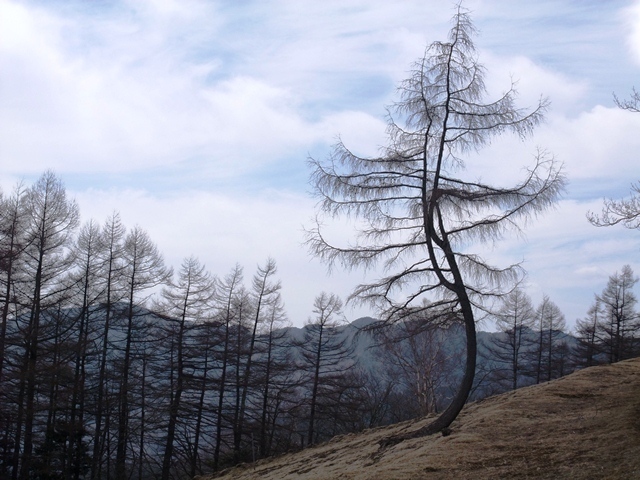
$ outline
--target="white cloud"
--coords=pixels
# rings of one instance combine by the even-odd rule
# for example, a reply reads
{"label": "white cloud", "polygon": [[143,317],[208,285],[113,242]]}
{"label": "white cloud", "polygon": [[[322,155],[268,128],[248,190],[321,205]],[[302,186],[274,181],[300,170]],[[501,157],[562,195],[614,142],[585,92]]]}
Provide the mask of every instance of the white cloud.
{"label": "white cloud", "polygon": [[570,179],[583,181],[588,180],[593,182],[595,194],[599,196],[602,187],[613,179],[624,179],[625,183],[632,181],[629,177],[637,168],[637,154],[640,150],[640,115],[634,115],[616,108],[597,106],[590,110],[583,112],[573,119],[555,115],[551,117],[548,125],[541,129],[539,139],[564,162]]}
{"label": "white cloud", "polygon": [[629,32],[627,40],[629,49],[636,63],[640,65],[640,1],[636,1],[624,11],[624,17],[627,23]]}
{"label": "white cloud", "polygon": [[[177,269],[184,258],[194,255],[213,273],[223,277],[237,262],[245,268],[245,276],[248,282],[257,265],[262,265],[268,257],[273,257],[278,265],[279,277],[283,279],[283,296],[290,319],[300,325],[310,314],[315,296],[324,291],[334,292],[344,298],[362,278],[362,274],[337,271],[329,276],[325,266],[311,257],[304,245],[303,225],[309,226],[313,200],[300,194],[274,191],[267,191],[258,195],[241,197],[195,191],[159,196],[136,190],[113,190],[69,192],[78,201],[84,222],[92,218],[101,223],[114,211],[119,212],[124,225],[129,228],[139,225],[147,231],[165,257],[166,263]],[[346,310],[351,320],[371,313],[366,309]]]}
{"label": "white cloud", "polygon": [[[445,40],[455,5],[440,2],[372,0],[307,2],[222,2],[191,0],[125,0],[110,2],[23,2],[0,0],[0,185],[9,192],[18,177],[30,178],[50,168],[72,184],[85,216],[101,220],[116,208],[129,228],[136,223],[147,229],[176,268],[185,256],[196,254],[216,274],[223,274],[239,261],[249,274],[271,254],[279,264],[291,317],[300,320],[321,289],[345,296],[362,277],[337,272],[327,278],[324,267],[301,247],[301,227],[313,214],[313,201],[306,196],[304,161],[308,154],[323,157],[338,136],[359,155],[375,155],[385,142],[384,107],[397,99],[394,88],[432,40]],[[610,107],[612,90],[623,96],[639,73],[622,46],[625,34],[640,63],[640,2],[621,10],[622,1],[603,4],[550,0],[523,4],[500,0],[465,1],[480,29],[480,61],[487,66],[489,92],[499,94],[508,88],[511,74],[518,81],[519,105],[532,107],[543,94],[553,101],[547,120],[527,142],[507,136],[496,139],[491,147],[468,161],[469,175],[507,186],[520,176],[539,144],[565,163],[570,182],[567,198],[555,212],[532,224],[526,241],[508,239],[492,252],[496,260],[517,261],[526,255],[532,288],[566,296],[556,302],[578,302],[592,294],[597,275],[604,278],[633,258],[632,235],[624,230],[594,229],[583,220],[586,209],[598,210],[601,195],[623,196],[636,173],[640,118]],[[123,178],[140,190],[126,190],[116,182]]]}
{"label": "white cloud", "polygon": [[339,138],[354,154],[361,156],[375,156],[380,154],[380,148],[387,143],[386,131],[387,123],[381,118],[377,118],[363,112],[355,111],[345,111],[329,115],[325,117],[320,125],[320,129],[324,134],[324,139],[332,139],[335,143]]}
{"label": "white cloud", "polygon": [[551,112],[571,112],[576,110],[584,100],[588,92],[588,86],[585,80],[572,79],[562,73],[536,63],[530,59],[521,55],[513,57],[498,57],[484,50],[481,54],[481,61],[489,71],[488,89],[491,96],[495,98],[504,93],[510,86],[512,79],[518,94],[518,104],[524,107],[535,107],[541,98],[548,98],[551,103]]}
{"label": "white cloud", "polygon": [[[216,69],[216,64],[184,63],[182,56],[168,49],[151,27],[173,19],[176,8],[184,9],[182,4],[167,4],[162,12],[162,21],[142,18],[153,25],[139,25],[143,32],[137,32],[134,25],[124,26],[107,21],[103,24],[97,22],[96,40],[84,50],[70,49],[64,38],[69,28],[82,29],[80,26],[9,4],[2,4],[18,25],[16,38],[28,38],[28,42],[17,41],[4,46],[3,95],[0,125],[4,133],[3,154],[8,160],[5,168],[9,171],[24,170],[24,158],[30,158],[28,168],[32,174],[51,167],[57,171],[130,171],[180,162],[195,157],[208,157],[213,164],[220,162],[221,167],[213,170],[229,173],[234,167],[241,172],[252,165],[272,162],[285,151],[314,139],[313,129],[303,123],[292,107],[290,96],[284,91],[250,77],[237,77],[211,82],[207,76]],[[34,125],[42,125],[34,139]],[[238,162],[239,155],[246,161]]]}

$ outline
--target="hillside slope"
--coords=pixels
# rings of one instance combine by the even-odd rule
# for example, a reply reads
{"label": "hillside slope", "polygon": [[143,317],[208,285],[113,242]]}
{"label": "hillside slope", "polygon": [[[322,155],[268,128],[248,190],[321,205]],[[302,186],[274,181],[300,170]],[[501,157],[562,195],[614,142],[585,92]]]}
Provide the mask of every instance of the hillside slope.
{"label": "hillside slope", "polygon": [[217,477],[227,480],[270,479],[356,479],[360,480],[533,478],[594,479],[640,479],[640,358],[611,365],[593,367],[545,384],[520,389],[467,406],[453,425],[451,434],[406,441],[380,452],[377,442],[389,435],[418,428],[430,420],[424,419],[339,437],[327,443],[299,452],[232,469]]}

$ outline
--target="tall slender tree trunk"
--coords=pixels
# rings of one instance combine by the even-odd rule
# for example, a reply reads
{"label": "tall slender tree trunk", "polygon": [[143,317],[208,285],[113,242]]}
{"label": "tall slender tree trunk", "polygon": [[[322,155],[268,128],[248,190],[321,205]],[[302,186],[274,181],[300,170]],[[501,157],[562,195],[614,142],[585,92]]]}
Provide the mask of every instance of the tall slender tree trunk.
{"label": "tall slender tree trunk", "polygon": [[20,479],[27,480],[29,476],[29,470],[33,448],[33,425],[35,413],[35,400],[36,374],[38,354],[41,307],[42,269],[44,255],[41,249],[35,279],[33,307],[32,313],[30,319],[27,339],[26,372],[25,405],[23,452],[21,457]]}
{"label": "tall slender tree trunk", "polygon": [[544,310],[544,306],[543,306],[540,313],[539,338],[537,355],[536,364],[536,384],[539,384],[541,382],[542,362],[542,357],[544,345],[544,331],[543,326]]}
{"label": "tall slender tree trunk", "polygon": [[106,376],[107,356],[109,348],[108,343],[109,334],[112,309],[110,291],[110,280],[107,289],[107,298],[104,310],[105,319],[102,335],[102,346],[99,364],[98,382],[95,417],[95,423],[93,441],[93,457],[92,457],[90,478],[94,480],[98,479],[104,451],[104,438],[102,424],[104,415],[105,405],[104,399],[106,391]]}
{"label": "tall slender tree trunk", "polygon": [[26,373],[28,361],[29,350],[25,347],[23,363],[21,370],[17,400],[17,410],[13,452],[12,465],[12,480],[17,480],[19,475],[20,457],[22,442],[22,432],[24,421],[24,402],[26,391]]}
{"label": "tall slender tree trunk", "polygon": [[14,236],[12,234],[10,247],[7,254],[6,277],[6,283],[4,291],[4,300],[1,313],[0,324],[0,385],[2,385],[4,365],[7,327],[9,314],[9,308],[11,303],[13,282],[13,268],[14,270],[13,258],[15,254]]}
{"label": "tall slender tree trunk", "polygon": [[[205,348],[205,353],[201,385],[197,408],[195,429],[194,430],[194,436],[193,451],[190,464],[190,477],[194,478],[197,473],[201,473],[199,465],[199,450],[201,435],[201,429],[204,410],[205,397],[208,383],[209,363],[209,348]],[[217,465],[214,460],[214,472],[217,468]],[[218,448],[217,444],[216,442],[216,448]]]}
{"label": "tall slender tree trunk", "polygon": [[319,325],[318,342],[316,348],[315,362],[314,367],[312,389],[310,404],[309,423],[307,435],[307,445],[312,446],[314,442],[315,424],[316,408],[320,376],[322,353],[322,344],[324,328],[323,325]]}
{"label": "tall slender tree trunk", "polygon": [[518,326],[517,319],[514,323],[514,329],[518,329],[514,333],[514,344],[513,367],[513,380],[512,389],[516,390],[518,386],[519,360],[519,353],[520,347],[522,340],[522,325]]}
{"label": "tall slender tree trunk", "polygon": [[234,438],[234,451],[237,459],[239,459],[242,437],[244,426],[244,420],[246,409],[246,404],[250,379],[252,373],[253,359],[261,306],[261,302],[262,296],[260,296],[256,307],[256,311],[250,340],[249,349],[245,366],[244,374],[242,378],[242,385],[238,419],[236,429],[236,434]]}
{"label": "tall slender tree trunk", "polygon": [[69,442],[69,448],[72,453],[73,463],[73,476],[74,480],[79,480],[82,460],[82,439],[84,432],[84,409],[85,387],[85,371],[87,340],[87,334],[89,319],[88,296],[88,285],[86,282],[83,293],[83,306],[81,310],[78,337],[76,347],[74,381],[71,410],[70,415],[70,424],[71,436]]}
{"label": "tall slender tree trunk", "polygon": [[262,410],[260,426],[259,451],[261,457],[265,457],[268,453],[267,446],[267,435],[268,413],[268,407],[270,390],[272,353],[273,348],[272,344],[273,340],[273,331],[270,327],[268,337],[267,356],[265,370],[265,376],[262,406]]}
{"label": "tall slender tree trunk", "polygon": [[184,299],[182,314],[180,319],[177,343],[177,366],[175,391],[171,402],[169,416],[169,421],[167,429],[167,438],[163,460],[161,480],[169,480],[171,467],[171,461],[173,453],[173,446],[175,434],[175,430],[179,413],[181,399],[183,388],[184,367],[183,350],[183,346],[185,325],[189,295],[188,290]]}
{"label": "tall slender tree trunk", "polygon": [[[223,413],[225,393],[227,378],[228,358],[229,354],[230,332],[230,326],[231,318],[229,312],[225,321],[225,330],[223,344],[223,353],[221,369],[217,408],[216,431],[213,468],[216,472],[219,467],[220,453],[222,441],[222,433]],[[230,310],[230,305],[227,306]]]}
{"label": "tall slender tree trunk", "polygon": [[140,407],[140,424],[139,447],[138,479],[142,480],[143,476],[145,453],[146,406],[146,373],[148,360],[147,358],[146,351],[143,351],[142,358],[142,367]]}
{"label": "tall slender tree trunk", "polygon": [[116,456],[116,477],[121,480],[126,478],[127,445],[129,437],[129,379],[131,364],[131,358],[132,354],[131,350],[133,330],[134,306],[133,302],[134,288],[134,283],[132,280],[131,285],[129,301],[127,312],[127,319],[126,342],[120,383],[119,398],[118,432]]}

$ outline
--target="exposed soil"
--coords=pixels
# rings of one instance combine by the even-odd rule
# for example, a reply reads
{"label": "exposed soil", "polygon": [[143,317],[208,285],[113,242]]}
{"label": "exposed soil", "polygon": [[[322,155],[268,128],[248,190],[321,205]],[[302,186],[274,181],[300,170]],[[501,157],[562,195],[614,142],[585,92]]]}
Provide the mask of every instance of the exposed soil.
{"label": "exposed soil", "polygon": [[490,398],[467,406],[452,426],[450,434],[409,440],[383,450],[379,449],[379,441],[395,433],[415,430],[430,420],[422,419],[335,438],[329,442],[303,451],[236,467],[216,477],[228,480],[343,479],[366,480],[467,479],[640,479],[640,358],[609,365],[593,367],[545,384],[525,388]]}

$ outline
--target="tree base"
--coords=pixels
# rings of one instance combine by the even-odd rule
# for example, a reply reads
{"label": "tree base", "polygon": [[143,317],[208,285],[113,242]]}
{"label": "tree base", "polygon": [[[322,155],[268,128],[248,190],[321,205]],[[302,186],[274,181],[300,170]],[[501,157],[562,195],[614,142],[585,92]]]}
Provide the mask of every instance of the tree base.
{"label": "tree base", "polygon": [[390,436],[382,439],[378,442],[379,446],[378,452],[383,451],[400,443],[407,440],[429,436],[439,433],[443,436],[447,436],[451,434],[451,429],[446,426],[436,425],[439,423],[437,420],[428,425],[412,432]]}

